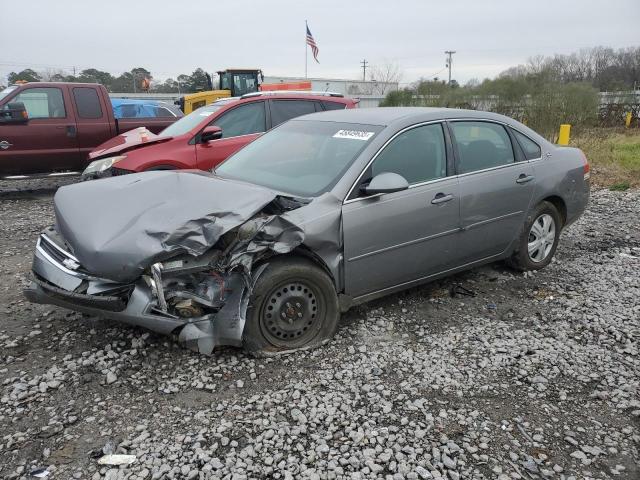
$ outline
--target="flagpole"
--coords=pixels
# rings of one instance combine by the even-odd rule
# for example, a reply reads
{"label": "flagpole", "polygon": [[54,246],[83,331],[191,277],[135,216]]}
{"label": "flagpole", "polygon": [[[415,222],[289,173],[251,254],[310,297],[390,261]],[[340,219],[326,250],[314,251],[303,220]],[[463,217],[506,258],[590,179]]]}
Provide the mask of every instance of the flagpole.
{"label": "flagpole", "polygon": [[306,38],[308,27],[307,20],[305,20],[305,80],[307,77],[307,65],[308,51],[308,47],[307,36]]}

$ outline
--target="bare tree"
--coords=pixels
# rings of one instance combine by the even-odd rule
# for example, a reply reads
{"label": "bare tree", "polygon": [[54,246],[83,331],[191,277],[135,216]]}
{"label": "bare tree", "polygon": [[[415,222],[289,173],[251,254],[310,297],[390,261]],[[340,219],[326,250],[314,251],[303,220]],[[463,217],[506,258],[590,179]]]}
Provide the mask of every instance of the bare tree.
{"label": "bare tree", "polygon": [[388,91],[397,89],[398,84],[402,77],[402,74],[399,65],[395,62],[386,61],[382,64],[371,66],[370,80],[374,82],[373,87],[373,93],[376,93],[380,95],[385,95]]}

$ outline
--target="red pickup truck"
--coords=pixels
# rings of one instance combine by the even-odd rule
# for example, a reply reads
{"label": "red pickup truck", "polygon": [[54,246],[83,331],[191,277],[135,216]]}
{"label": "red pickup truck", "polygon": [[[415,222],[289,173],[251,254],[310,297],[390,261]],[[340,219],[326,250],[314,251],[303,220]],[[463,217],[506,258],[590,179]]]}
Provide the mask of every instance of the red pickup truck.
{"label": "red pickup truck", "polygon": [[88,153],[107,140],[121,133],[143,126],[156,133],[173,123],[178,117],[126,118],[116,119],[107,91],[102,85],[78,83],[35,82],[9,86],[0,93],[0,179],[22,178],[54,172],[82,172],[89,162]]}

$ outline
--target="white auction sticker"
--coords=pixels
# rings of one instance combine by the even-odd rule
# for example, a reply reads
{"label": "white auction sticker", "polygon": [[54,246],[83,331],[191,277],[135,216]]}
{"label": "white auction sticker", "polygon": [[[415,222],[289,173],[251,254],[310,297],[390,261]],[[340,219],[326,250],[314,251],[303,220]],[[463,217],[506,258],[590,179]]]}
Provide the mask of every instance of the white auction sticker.
{"label": "white auction sticker", "polygon": [[333,135],[334,138],[353,139],[359,140],[366,141],[371,138],[374,134],[374,132],[363,131],[353,130],[340,130]]}

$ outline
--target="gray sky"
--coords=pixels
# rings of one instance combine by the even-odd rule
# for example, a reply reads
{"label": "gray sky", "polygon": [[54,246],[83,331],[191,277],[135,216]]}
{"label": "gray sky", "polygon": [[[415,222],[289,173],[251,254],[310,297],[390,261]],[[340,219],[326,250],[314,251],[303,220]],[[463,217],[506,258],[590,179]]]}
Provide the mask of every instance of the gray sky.
{"label": "gray sky", "polygon": [[617,48],[640,45],[640,0],[539,0],[526,2],[519,0],[393,0],[382,2],[355,0],[270,0],[266,2],[235,0],[230,2],[157,0],[143,2],[132,0],[40,0],[18,1],[0,0],[0,11],[4,20],[0,29],[0,82],[6,81],[6,74],[30,66],[37,70],[80,69],[93,67],[116,74],[138,66],[148,68],[156,79],[171,77],[202,67],[211,72],[229,67],[261,67],[266,75],[304,76],[305,35],[304,23],[306,19],[320,49],[318,65],[314,63],[309,50],[309,77],[361,78],[360,61],[365,57],[372,65],[398,62],[404,82],[445,74],[445,50],[455,50],[452,76],[462,83],[472,78],[490,77],[537,54],[569,53],[583,48],[601,45]]}

